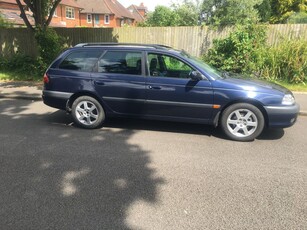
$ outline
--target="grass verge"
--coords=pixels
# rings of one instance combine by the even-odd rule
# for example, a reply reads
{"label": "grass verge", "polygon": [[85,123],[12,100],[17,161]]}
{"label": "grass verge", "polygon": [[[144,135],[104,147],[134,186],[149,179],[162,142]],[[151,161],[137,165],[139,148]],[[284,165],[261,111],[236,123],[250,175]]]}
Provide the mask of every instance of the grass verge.
{"label": "grass verge", "polygon": [[30,73],[25,73],[17,71],[0,71],[0,80],[5,81],[40,81],[42,80],[42,76],[36,76]]}
{"label": "grass verge", "polygon": [[307,92],[307,84],[299,83],[301,84],[293,84],[286,82],[273,82],[276,83],[285,87],[290,90],[294,92]]}

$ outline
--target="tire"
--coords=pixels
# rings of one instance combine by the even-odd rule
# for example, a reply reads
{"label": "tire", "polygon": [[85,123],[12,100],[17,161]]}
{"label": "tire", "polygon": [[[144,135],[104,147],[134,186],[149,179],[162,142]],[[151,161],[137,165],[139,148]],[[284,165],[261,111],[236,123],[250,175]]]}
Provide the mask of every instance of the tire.
{"label": "tire", "polygon": [[80,97],[79,97],[73,102],[72,107],[72,114],[75,124],[80,127],[88,129],[93,129],[98,127],[101,126],[105,119],[105,112],[103,108],[99,102],[95,99],[89,96],[82,96]]}
{"label": "tire", "polygon": [[223,113],[220,121],[220,125],[222,129],[226,136],[233,140],[240,141],[252,141],[260,135],[264,128],[264,117],[261,111],[256,107],[250,104],[244,103],[238,103],[230,106],[225,109]]}

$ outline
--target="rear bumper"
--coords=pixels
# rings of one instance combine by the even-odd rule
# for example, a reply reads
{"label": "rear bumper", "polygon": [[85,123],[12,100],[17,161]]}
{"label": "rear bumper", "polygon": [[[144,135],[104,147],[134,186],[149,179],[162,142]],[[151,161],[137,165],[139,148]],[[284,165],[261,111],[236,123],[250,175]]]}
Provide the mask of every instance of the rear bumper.
{"label": "rear bumper", "polygon": [[51,107],[63,110],[66,110],[66,104],[69,99],[72,95],[72,93],[61,92],[55,91],[43,90],[42,95],[43,103]]}
{"label": "rear bumper", "polygon": [[284,128],[292,126],[296,121],[300,110],[300,106],[296,102],[296,104],[289,106],[266,106],[264,107],[267,113],[268,117],[268,126],[272,128]]}

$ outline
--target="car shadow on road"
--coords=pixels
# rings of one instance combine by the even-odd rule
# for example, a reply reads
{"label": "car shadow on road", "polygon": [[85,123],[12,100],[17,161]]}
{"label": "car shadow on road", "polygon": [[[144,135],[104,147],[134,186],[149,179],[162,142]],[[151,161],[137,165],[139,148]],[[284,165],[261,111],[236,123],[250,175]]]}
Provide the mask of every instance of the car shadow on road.
{"label": "car shadow on road", "polygon": [[266,129],[268,128],[264,129],[262,133],[257,139],[262,140],[276,140],[281,139],[284,135],[285,133],[284,129]]}
{"label": "car shadow on road", "polygon": [[116,130],[107,128],[94,130],[77,129],[70,126],[70,117],[61,111],[53,113],[45,113],[40,111],[41,106],[26,100],[1,100],[0,107],[0,140],[0,179],[1,183],[0,192],[0,225],[2,229],[136,229],[129,221],[130,209],[137,203],[154,206],[159,203],[158,194],[158,187],[167,182],[150,166],[151,162],[148,150],[144,150],[141,146],[132,141],[136,131],[128,129]]}
{"label": "car shadow on road", "polygon": [[[141,119],[129,118],[117,118],[114,117],[106,119],[103,125],[102,130],[106,128],[116,128],[128,130],[135,130],[133,131],[142,130],[150,131],[167,132],[180,133],[202,135],[211,136],[218,135],[222,135],[218,129],[216,129],[212,126],[208,125],[187,123],[175,122],[162,121]],[[68,125],[75,126],[75,125],[71,116],[63,111],[58,111],[46,117],[46,121],[64,125]]]}
{"label": "car shadow on road", "polygon": [[[214,126],[210,125],[188,123],[174,122],[163,121],[149,120],[129,118],[114,118],[114,117],[106,120],[102,128],[117,128],[129,130],[144,130],[149,131],[168,132],[189,134],[212,136],[217,138],[226,140],[230,140],[222,131],[219,127],[215,128]],[[63,111],[58,111],[51,115],[45,119],[53,119],[51,121],[60,124],[70,125],[74,126],[74,124],[71,116]],[[256,139],[261,140],[277,140],[283,137],[284,133],[284,129],[264,129],[263,133]]]}

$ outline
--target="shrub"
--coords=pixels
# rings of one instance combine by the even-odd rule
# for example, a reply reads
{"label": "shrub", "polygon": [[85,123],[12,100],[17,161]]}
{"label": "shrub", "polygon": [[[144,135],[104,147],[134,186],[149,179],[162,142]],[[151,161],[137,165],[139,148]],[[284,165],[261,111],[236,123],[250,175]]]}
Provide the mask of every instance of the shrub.
{"label": "shrub", "polygon": [[290,83],[307,83],[307,40],[295,40],[285,39],[273,47],[266,44],[266,34],[265,27],[256,25],[249,25],[238,27],[225,39],[214,40],[212,48],[203,57],[204,61],[222,70],[232,72],[243,74],[252,75],[271,81],[282,81]]}
{"label": "shrub", "polygon": [[39,51],[39,56],[35,58],[30,57],[25,55],[17,54],[10,58],[0,58],[0,71],[7,71],[17,75],[11,80],[34,80],[38,79],[42,77],[47,68],[56,57],[61,53],[64,48],[65,43],[63,38],[58,35],[53,29],[47,28],[46,30],[36,29],[35,34],[35,39],[36,39]]}
{"label": "shrub", "polygon": [[64,44],[65,44],[64,38],[63,38],[56,33],[56,31],[51,28],[48,28],[44,30],[40,29],[37,29],[35,33],[35,38],[37,42],[39,51],[39,55],[41,64],[45,65],[46,68],[50,65],[53,60],[59,55],[64,48]]}
{"label": "shrub", "polygon": [[42,71],[40,63],[39,64],[38,59],[34,58],[24,55],[16,54],[18,55],[15,55],[10,58],[5,58],[1,57],[0,60],[0,71],[3,72],[8,72],[10,77],[8,78],[11,80],[34,80],[41,79],[42,77]]}
{"label": "shrub", "polygon": [[307,40],[292,40],[286,39],[276,45],[277,46],[269,47],[264,48],[259,51],[259,57],[257,65],[258,70],[261,77],[268,80],[273,81],[285,81],[291,83],[307,83]]}
{"label": "shrub", "polygon": [[305,12],[298,12],[300,13],[295,13],[288,18],[287,23],[292,24],[307,24],[307,13]]}
{"label": "shrub", "polygon": [[216,67],[225,71],[229,71],[237,73],[249,73],[253,72],[256,68],[257,50],[265,45],[266,37],[266,31],[264,26],[257,25],[251,24],[236,26],[235,30],[226,38],[222,39],[217,39],[213,41],[213,46],[203,58],[206,62]]}

